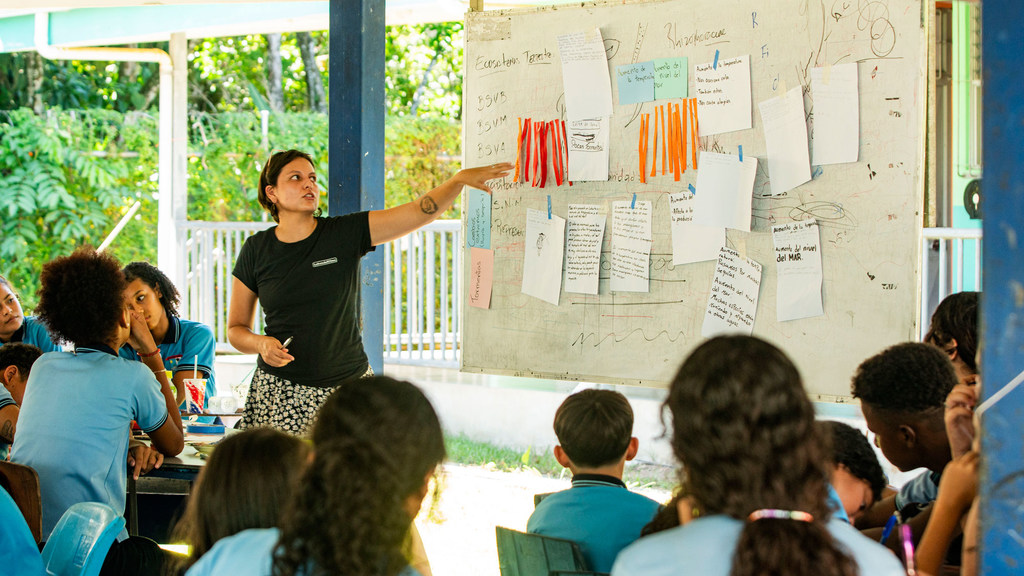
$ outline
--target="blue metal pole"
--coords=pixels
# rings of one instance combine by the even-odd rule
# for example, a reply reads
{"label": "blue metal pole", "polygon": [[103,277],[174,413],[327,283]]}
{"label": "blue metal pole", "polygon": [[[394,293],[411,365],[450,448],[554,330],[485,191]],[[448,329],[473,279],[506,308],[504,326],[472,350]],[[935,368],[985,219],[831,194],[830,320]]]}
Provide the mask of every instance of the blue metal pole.
{"label": "blue metal pole", "polygon": [[[1021,4],[1016,0],[986,0],[983,5],[982,19],[984,81],[983,192],[984,237],[983,242],[984,273],[982,307],[982,374],[985,398],[991,397],[1024,369],[1024,255],[1021,244],[1024,240],[1024,182],[1020,165],[1020,152],[1024,147],[1024,83],[1020,71],[1020,62],[1024,52],[1024,35],[1020,31]],[[1024,443],[1021,426],[1024,421],[1024,386],[1004,397],[985,412],[983,418],[982,444],[980,573],[986,575],[1020,574],[1024,568]]]}
{"label": "blue metal pole", "polygon": [[[328,210],[331,215],[340,215],[362,210],[384,209],[385,0],[335,0],[330,3],[329,126],[329,175]],[[383,369],[383,251],[374,251],[362,259],[361,274],[361,309],[363,341],[372,369],[379,374]]]}

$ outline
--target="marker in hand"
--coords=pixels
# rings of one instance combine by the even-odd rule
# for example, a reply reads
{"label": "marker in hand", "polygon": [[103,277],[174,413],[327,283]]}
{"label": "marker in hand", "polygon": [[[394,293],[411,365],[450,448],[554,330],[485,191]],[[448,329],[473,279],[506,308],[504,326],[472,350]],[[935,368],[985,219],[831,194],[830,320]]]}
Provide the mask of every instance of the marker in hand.
{"label": "marker in hand", "polygon": [[294,337],[288,337],[282,344],[282,348],[287,348],[288,345],[292,342],[293,338]]}

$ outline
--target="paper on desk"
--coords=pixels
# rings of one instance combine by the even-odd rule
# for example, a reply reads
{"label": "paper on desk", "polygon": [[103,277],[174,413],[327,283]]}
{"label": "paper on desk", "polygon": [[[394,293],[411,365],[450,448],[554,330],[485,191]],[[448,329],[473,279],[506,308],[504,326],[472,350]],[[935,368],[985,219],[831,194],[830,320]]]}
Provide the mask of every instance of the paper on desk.
{"label": "paper on desk", "polygon": [[688,57],[683,57],[653,59],[655,74],[655,89],[654,98],[658,100],[674,98],[688,98]]}
{"label": "paper on desk", "polygon": [[606,117],[612,115],[612,103],[608,62],[600,29],[596,28],[588,32],[578,32],[557,36],[562,67],[567,117],[571,120]]}
{"label": "paper on desk", "polygon": [[467,200],[467,238],[468,246],[472,247],[490,249],[491,216],[491,195],[481,190],[470,188]]}
{"label": "paper on desk", "polygon": [[762,268],[760,264],[752,260],[741,257],[739,253],[724,246],[720,251],[702,327],[702,337],[709,337],[722,334],[734,333],[751,335],[756,312]]}
{"label": "paper on desk", "polygon": [[760,113],[763,121],[768,160],[768,169],[772,195],[779,195],[804,183],[811,179],[807,134],[802,87],[798,86],[779,96],[759,103]]}
{"label": "paper on desk", "polygon": [[569,181],[607,181],[609,173],[609,132],[610,118],[604,118],[587,119],[567,122]]}
{"label": "paper on desk", "polygon": [[650,201],[637,201],[633,207],[633,202],[613,202],[613,211],[611,246],[611,278],[610,289],[614,291],[635,292],[649,292],[650,253],[652,242],[651,211],[652,207]]}
{"label": "paper on desk", "polygon": [[777,320],[783,321],[823,315],[822,290],[822,268],[820,250],[819,227],[814,219],[799,222],[772,226],[773,240],[777,266]]}
{"label": "paper on desk", "polygon": [[858,160],[859,138],[859,116],[858,71],[856,62],[832,66],[825,81],[825,68],[812,68],[810,72],[813,109],[812,165],[820,165],[855,162]]}
{"label": "paper on desk", "polygon": [[669,195],[669,200],[673,253],[673,264],[678,265],[716,259],[720,248],[725,245],[726,236],[724,227],[711,227],[699,225],[694,222],[694,216],[696,201],[696,196],[689,191]]}
{"label": "paper on desk", "polygon": [[653,63],[649,61],[618,66],[615,71],[615,76],[618,93],[618,105],[627,105],[653,101],[655,97],[655,76]]}
{"label": "paper on desk", "polygon": [[596,205],[578,204],[570,204],[568,208],[565,291],[570,292],[597,295],[599,285],[600,258],[606,222],[605,216],[600,213],[600,207]]}
{"label": "paper on desk", "polygon": [[709,152],[700,152],[697,177],[694,222],[703,226],[730,228],[750,232],[753,184],[757,169],[757,157],[746,155],[741,163],[737,155]]}
{"label": "paper on desk", "polygon": [[489,308],[493,278],[493,260],[494,254],[493,250],[475,247],[470,247],[471,260],[470,265],[470,277],[468,293],[468,298],[470,306],[486,309]]}
{"label": "paper on desk", "polygon": [[525,254],[523,268],[522,293],[533,296],[557,306],[561,287],[564,244],[565,220],[554,215],[549,219],[546,211],[528,209],[525,239]]}
{"label": "paper on desk", "polygon": [[720,59],[716,69],[713,62],[696,65],[694,73],[699,123],[699,136],[704,136],[752,128],[751,84],[749,54],[729,59]]}

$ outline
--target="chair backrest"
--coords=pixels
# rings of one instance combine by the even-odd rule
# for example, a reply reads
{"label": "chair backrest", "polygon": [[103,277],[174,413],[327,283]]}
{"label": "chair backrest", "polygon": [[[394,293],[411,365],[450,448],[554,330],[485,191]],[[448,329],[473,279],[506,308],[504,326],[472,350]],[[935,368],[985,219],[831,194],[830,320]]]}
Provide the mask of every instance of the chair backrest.
{"label": "chair backrest", "polygon": [[43,562],[48,575],[59,576],[94,576],[98,575],[108,552],[114,540],[124,527],[125,523],[124,518],[107,505],[93,502],[83,502],[71,506],[61,517],[46,543],[42,553]]}
{"label": "chair backrest", "polygon": [[24,517],[36,542],[40,542],[42,537],[42,528],[41,499],[38,475],[34,469],[28,466],[0,460],[0,485],[9,493]]}
{"label": "chair backrest", "polygon": [[521,532],[502,527],[496,527],[496,537],[499,561],[500,576],[547,576],[556,572],[585,572],[587,568],[578,544],[568,540]]}

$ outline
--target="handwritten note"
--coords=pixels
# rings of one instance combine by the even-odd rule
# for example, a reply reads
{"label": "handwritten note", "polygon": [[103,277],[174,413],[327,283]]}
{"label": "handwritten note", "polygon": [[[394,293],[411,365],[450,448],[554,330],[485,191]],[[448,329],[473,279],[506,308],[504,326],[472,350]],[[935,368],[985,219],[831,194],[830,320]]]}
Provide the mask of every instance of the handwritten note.
{"label": "handwritten note", "polygon": [[569,120],[606,117],[612,115],[612,103],[608,63],[600,28],[595,28],[589,32],[579,32],[563,35],[557,37],[562,66],[567,116]]}
{"label": "handwritten note", "polygon": [[784,321],[823,315],[823,306],[821,293],[822,283],[822,268],[820,250],[819,228],[815,219],[793,223],[772,226],[773,240],[778,273],[777,280],[777,316],[779,321]]}
{"label": "handwritten note", "polygon": [[675,98],[688,98],[688,57],[683,57],[655,59],[653,63],[655,74],[655,91],[654,98],[657,100]]}
{"label": "handwritten note", "polygon": [[601,213],[598,205],[570,204],[568,208],[565,291],[570,292],[597,295],[599,286],[600,258],[606,222],[605,216]]}
{"label": "handwritten note", "polygon": [[702,337],[709,337],[728,333],[751,334],[755,318],[762,270],[761,265],[755,261],[742,257],[734,250],[724,247],[720,251],[702,327]]}
{"label": "handwritten note", "polygon": [[565,220],[554,215],[549,219],[546,211],[528,209],[525,239],[525,252],[522,283],[522,293],[533,296],[557,306],[561,287],[564,244]]}
{"label": "handwritten note", "polygon": [[757,158],[747,155],[741,163],[737,154],[733,155],[701,151],[696,186],[696,200],[694,221],[699,224],[705,226],[730,228],[750,232],[753,184],[757,169]]}
{"label": "handwritten note", "polygon": [[469,247],[490,249],[491,215],[491,195],[481,190],[470,188],[467,197],[467,243]]}
{"label": "handwritten note", "polygon": [[650,201],[637,201],[633,207],[632,202],[613,202],[612,234],[611,243],[612,248],[611,283],[611,291],[640,292],[649,292],[650,253],[652,242],[652,206]]}
{"label": "handwritten note", "polygon": [[824,68],[811,68],[814,136],[812,140],[812,164],[819,165],[854,162],[858,161],[859,135],[859,107],[857,63],[832,66],[827,76]]}
{"label": "handwritten note", "polygon": [[699,122],[699,136],[704,136],[752,128],[751,85],[749,55],[728,59],[720,59],[716,69],[713,62],[696,65],[694,73]]}
{"label": "handwritten note", "polygon": [[653,101],[655,97],[655,74],[653,62],[643,62],[618,66],[615,74],[618,91],[619,105],[627,105]]}
{"label": "handwritten note", "polygon": [[721,227],[712,227],[702,226],[694,223],[694,217],[696,197],[688,191],[669,195],[669,200],[673,253],[673,265],[679,265],[708,260],[714,260],[718,257],[719,249],[725,245],[725,229]]}
{"label": "handwritten note", "polygon": [[811,179],[809,154],[802,88],[798,86],[780,96],[761,102],[759,106],[764,129],[768,160],[768,168],[772,195],[779,195],[804,183]]}
{"label": "handwritten note", "polygon": [[494,250],[475,247],[470,247],[470,277],[468,293],[469,306],[488,309],[492,291]]}
{"label": "handwritten note", "polygon": [[569,181],[607,181],[609,173],[609,135],[610,117],[571,121],[567,125],[567,130],[569,177]]}

